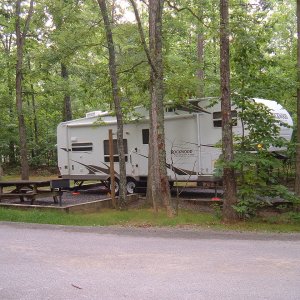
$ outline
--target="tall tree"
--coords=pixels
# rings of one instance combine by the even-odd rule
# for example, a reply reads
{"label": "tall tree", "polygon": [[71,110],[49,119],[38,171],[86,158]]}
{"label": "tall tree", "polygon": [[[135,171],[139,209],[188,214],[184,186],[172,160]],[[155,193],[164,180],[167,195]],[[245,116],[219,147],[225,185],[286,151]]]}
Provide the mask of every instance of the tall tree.
{"label": "tall tree", "polygon": [[199,18],[198,31],[199,31],[197,35],[197,55],[199,66],[198,70],[197,71],[197,76],[199,80],[198,97],[201,97],[200,98],[205,96],[204,91],[204,28],[203,24],[204,18],[203,16],[204,12],[204,2],[205,1],[201,0],[199,2]]}
{"label": "tall tree", "polygon": [[231,164],[233,161],[233,137],[232,132],[231,109],[230,84],[230,79],[229,36],[229,13],[228,0],[220,0],[220,65],[221,87],[221,99],[222,121],[222,146],[224,163],[223,178],[224,195],[223,212],[223,221],[233,221],[237,218],[237,214],[233,207],[237,203],[236,182],[235,174],[233,166]]}
{"label": "tall tree", "polygon": [[147,197],[151,199],[154,205],[156,211],[160,205],[166,207],[168,215],[172,216],[175,212],[171,204],[170,188],[167,176],[165,144],[164,121],[164,108],[163,104],[164,94],[163,71],[162,40],[162,17],[164,1],[162,0],[149,0],[149,32],[150,54],[152,65],[150,69],[150,94],[151,98],[150,107],[150,129],[149,152],[149,171],[148,178]]}
{"label": "tall tree", "polygon": [[[69,84],[69,73],[67,60],[64,54],[62,52],[60,55],[61,63],[60,61],[61,71],[61,76],[67,88],[64,92],[63,101],[63,121],[71,120],[72,118],[72,112],[71,97],[70,92],[68,88]],[[55,13],[53,15],[53,19],[56,29],[58,32],[62,30],[63,25],[65,25],[66,19],[66,8],[68,5],[68,1],[65,0],[57,2],[54,2],[54,8]],[[73,4],[71,9],[74,9]],[[56,3],[57,5],[56,7],[55,5]],[[69,13],[68,11],[67,14]]]}
{"label": "tall tree", "polygon": [[[72,112],[71,99],[70,92],[68,91],[66,91],[64,97],[64,104],[63,117],[63,121],[71,120],[72,118]],[[63,80],[67,83],[68,83],[69,79],[69,74],[68,69],[66,64],[62,62],[61,65],[61,76]]]}
{"label": "tall tree", "polygon": [[30,22],[33,12],[33,0],[30,1],[29,8],[23,29],[23,33],[21,30],[21,4],[22,0],[16,0],[16,12],[15,10],[16,17],[16,22],[15,26],[16,34],[17,58],[16,67],[16,102],[19,127],[20,150],[21,162],[21,179],[29,179],[29,169],[28,158],[27,143],[26,126],[24,117],[23,102],[22,88],[23,70],[23,66],[24,46],[26,37],[29,27]]}
{"label": "tall tree", "polygon": [[295,187],[295,191],[297,196],[300,196],[300,0],[297,0],[297,52],[297,78],[298,82],[297,89],[297,137],[296,156],[296,174]]}
{"label": "tall tree", "polygon": [[119,205],[122,210],[126,207],[126,175],[125,154],[123,140],[123,117],[121,103],[120,92],[118,84],[118,79],[116,61],[116,55],[114,42],[111,27],[111,23],[109,19],[107,8],[105,0],[98,0],[99,5],[103,19],[105,28],[107,42],[109,54],[109,68],[111,80],[112,88],[112,92],[115,109],[117,121],[117,142],[119,154],[120,178]]}
{"label": "tall tree", "polygon": [[157,212],[160,207],[166,207],[168,216],[172,216],[176,213],[171,201],[170,188],[167,176],[165,144],[164,121],[164,108],[163,104],[164,94],[163,71],[162,40],[162,17],[164,1],[158,0],[149,0],[149,48],[147,44],[136,4],[134,0],[130,0],[134,11],[142,44],[150,67],[150,108],[149,113],[150,123],[149,144],[148,167],[147,196],[148,202],[153,203],[154,210]]}
{"label": "tall tree", "polygon": [[15,166],[16,164],[16,155],[15,146],[17,142],[16,133],[8,124],[14,124],[14,116],[15,105],[13,100],[14,96],[14,84],[15,71],[12,65],[16,63],[13,54],[14,50],[14,41],[13,36],[15,35],[14,31],[12,27],[12,22],[14,22],[14,16],[15,12],[13,7],[7,3],[3,3],[3,7],[1,7],[1,14],[5,21],[1,25],[0,36],[3,53],[1,60],[3,64],[1,70],[2,68],[2,79],[5,86],[1,94],[3,99],[2,103],[4,107],[0,109],[8,116],[8,120],[4,120],[2,116],[3,124],[7,125],[3,128],[7,135],[8,152],[9,162],[10,165]]}

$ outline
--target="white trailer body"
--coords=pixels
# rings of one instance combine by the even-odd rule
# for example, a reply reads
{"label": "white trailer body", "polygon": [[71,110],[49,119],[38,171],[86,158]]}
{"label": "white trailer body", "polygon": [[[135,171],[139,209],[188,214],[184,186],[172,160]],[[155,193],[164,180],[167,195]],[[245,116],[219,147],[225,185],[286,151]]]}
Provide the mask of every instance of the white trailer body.
{"label": "white trailer body", "polygon": [[[165,111],[165,123],[166,153],[168,176],[170,181],[200,181],[213,176],[215,163],[222,151],[215,145],[221,141],[222,134],[221,121],[221,110],[220,102],[209,108],[210,99],[200,100],[195,104],[199,107],[198,112],[190,112],[180,109]],[[62,178],[77,180],[109,180],[109,167],[108,134],[110,128],[115,134],[117,129],[116,118],[105,112],[89,112],[85,118],[60,123],[57,129],[58,166]],[[124,125],[124,141],[126,156],[126,172],[128,180],[136,182],[146,181],[148,174],[148,155],[149,121],[148,111],[142,107],[138,107],[135,111],[140,117],[133,120],[129,123]],[[274,117],[290,127],[281,126],[280,136],[289,141],[291,139],[293,122],[288,112],[280,105],[274,101],[261,99],[253,99],[254,101],[265,104],[274,113]],[[241,120],[237,119],[235,109],[233,106],[233,115],[236,120],[236,125],[232,127],[234,134],[241,135],[243,130]],[[115,163],[115,171],[119,174],[118,157],[117,153],[114,157]],[[281,150],[273,148],[269,151]],[[205,108],[205,111],[200,111],[200,108]]]}

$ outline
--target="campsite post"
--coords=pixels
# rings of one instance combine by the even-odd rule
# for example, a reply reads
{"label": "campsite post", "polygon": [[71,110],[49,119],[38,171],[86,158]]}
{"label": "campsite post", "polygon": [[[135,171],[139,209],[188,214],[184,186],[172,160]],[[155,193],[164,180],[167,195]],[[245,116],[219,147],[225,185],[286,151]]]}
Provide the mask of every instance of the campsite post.
{"label": "campsite post", "polygon": [[109,152],[110,170],[110,176],[111,188],[110,186],[112,202],[114,208],[116,208],[115,190],[115,184],[114,167],[114,159],[113,154],[114,156],[113,141],[113,136],[112,129],[109,129]]}

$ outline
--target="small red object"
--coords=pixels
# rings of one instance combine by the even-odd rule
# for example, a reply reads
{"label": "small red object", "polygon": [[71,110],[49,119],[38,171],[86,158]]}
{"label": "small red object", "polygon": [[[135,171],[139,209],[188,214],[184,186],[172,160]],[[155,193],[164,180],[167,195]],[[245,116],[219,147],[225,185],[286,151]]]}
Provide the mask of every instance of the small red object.
{"label": "small red object", "polygon": [[219,201],[222,200],[218,197],[214,197],[210,200],[215,201]]}
{"label": "small red object", "polygon": [[79,195],[81,193],[79,192],[73,192],[72,195]]}

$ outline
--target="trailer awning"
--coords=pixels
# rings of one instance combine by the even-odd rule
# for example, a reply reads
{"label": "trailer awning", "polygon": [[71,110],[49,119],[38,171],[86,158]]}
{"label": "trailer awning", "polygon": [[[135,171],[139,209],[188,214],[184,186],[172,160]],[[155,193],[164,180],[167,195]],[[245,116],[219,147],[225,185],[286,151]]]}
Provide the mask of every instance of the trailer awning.
{"label": "trailer awning", "polygon": [[197,103],[188,103],[184,105],[185,104],[177,106],[176,105],[176,109],[189,112],[197,112],[195,113],[203,112],[208,114],[212,114],[206,110],[197,104],[199,104],[199,100]]}

